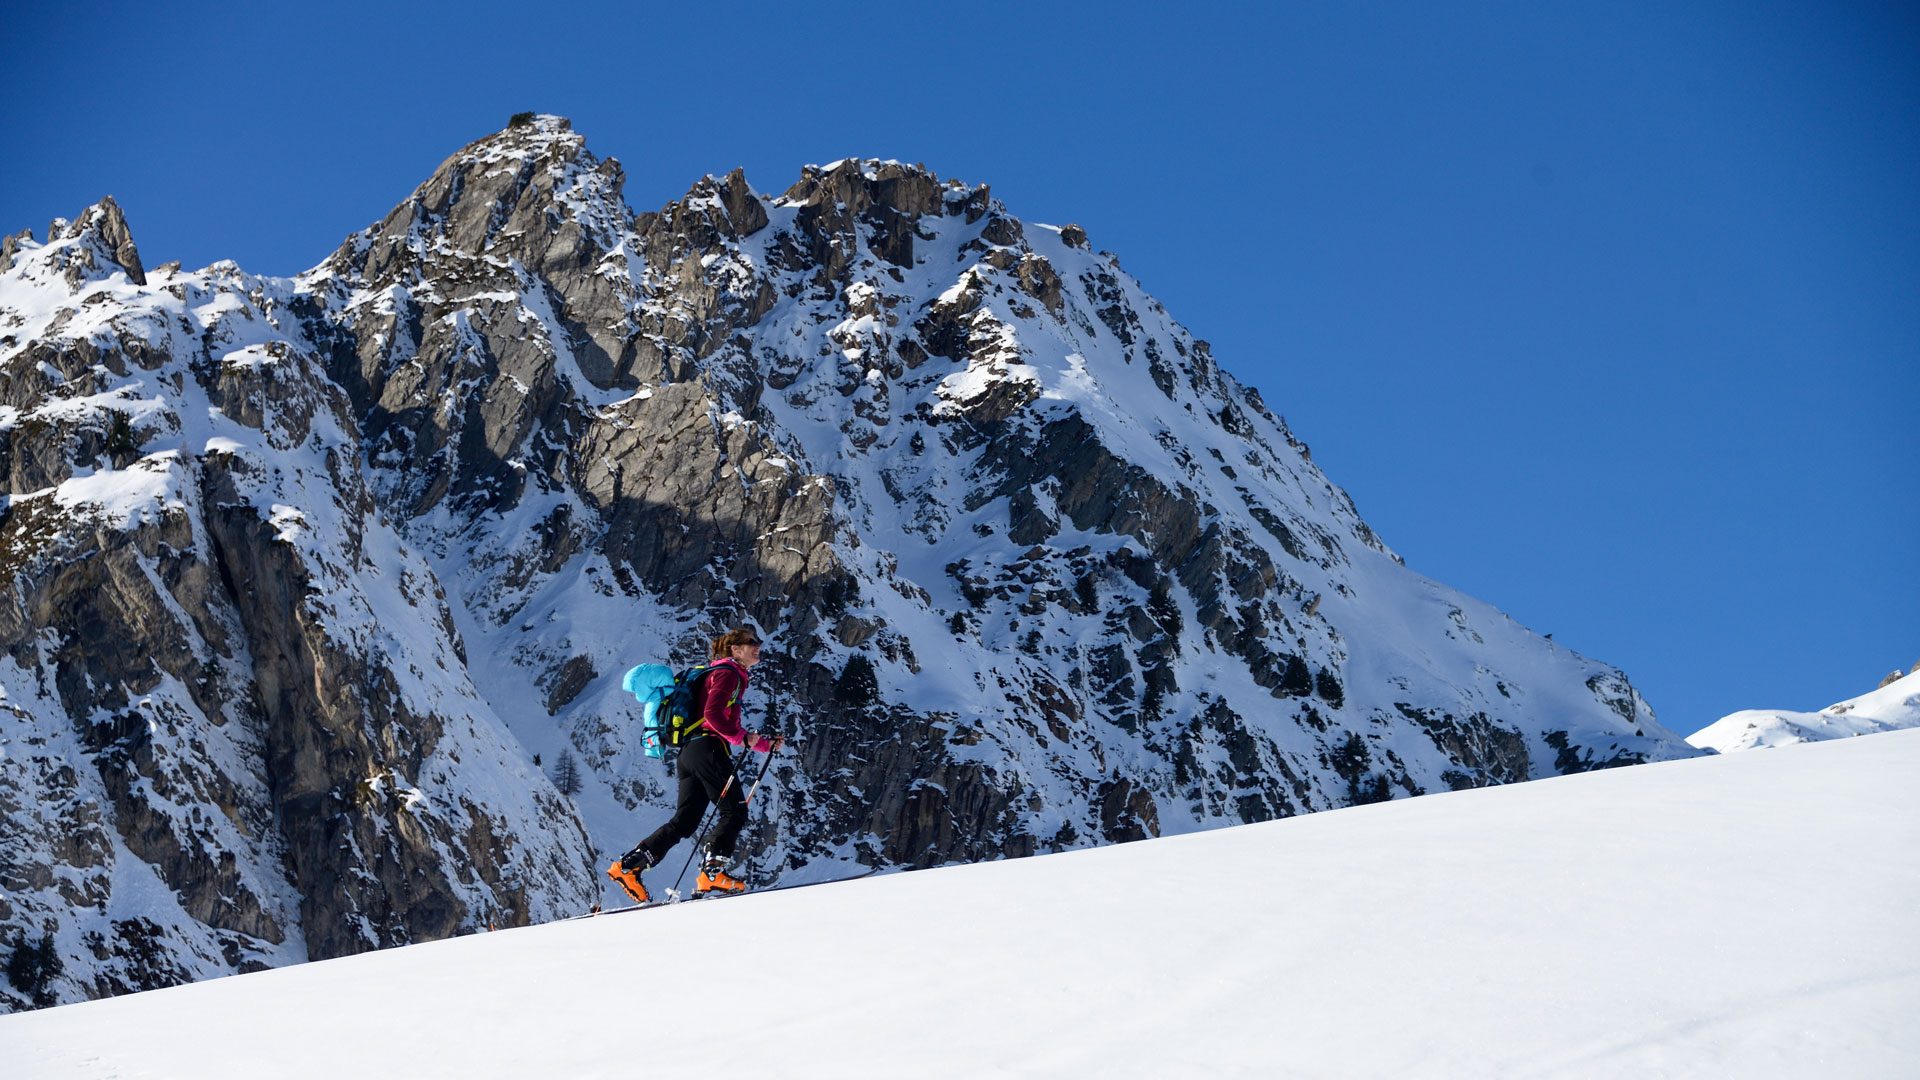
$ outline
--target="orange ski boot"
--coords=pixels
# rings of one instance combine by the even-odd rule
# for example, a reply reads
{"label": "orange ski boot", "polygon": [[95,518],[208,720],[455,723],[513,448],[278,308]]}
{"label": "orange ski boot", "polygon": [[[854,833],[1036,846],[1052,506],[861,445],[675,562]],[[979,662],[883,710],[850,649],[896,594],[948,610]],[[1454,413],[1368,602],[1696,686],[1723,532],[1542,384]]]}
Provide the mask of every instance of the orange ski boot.
{"label": "orange ski boot", "polygon": [[741,893],[747,890],[747,884],[725,872],[725,860],[711,859],[704,862],[696,881],[696,886],[692,896],[697,898],[711,894],[728,895]]}
{"label": "orange ski boot", "polygon": [[618,883],[636,903],[644,904],[649,902],[650,896],[641,879],[639,870],[626,868],[624,860],[615,860],[608,869],[608,876]]}

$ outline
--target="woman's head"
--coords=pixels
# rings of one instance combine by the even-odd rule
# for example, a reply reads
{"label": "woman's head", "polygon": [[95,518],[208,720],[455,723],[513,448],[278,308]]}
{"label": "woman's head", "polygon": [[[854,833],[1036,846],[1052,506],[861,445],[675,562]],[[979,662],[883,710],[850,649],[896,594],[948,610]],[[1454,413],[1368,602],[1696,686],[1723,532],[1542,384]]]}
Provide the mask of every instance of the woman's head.
{"label": "woman's head", "polygon": [[711,644],[711,658],[715,660],[730,658],[747,666],[757,663],[759,659],[761,640],[758,633],[749,627],[742,626],[714,639]]}

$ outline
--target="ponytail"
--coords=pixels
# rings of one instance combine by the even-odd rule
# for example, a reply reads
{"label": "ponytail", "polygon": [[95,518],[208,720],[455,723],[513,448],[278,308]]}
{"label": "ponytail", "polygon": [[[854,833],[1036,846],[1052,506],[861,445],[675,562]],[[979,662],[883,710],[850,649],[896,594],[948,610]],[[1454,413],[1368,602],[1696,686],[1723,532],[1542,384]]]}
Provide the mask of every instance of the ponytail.
{"label": "ponytail", "polygon": [[711,658],[715,660],[729,657],[734,646],[746,644],[760,639],[758,633],[749,627],[741,626],[711,641]]}

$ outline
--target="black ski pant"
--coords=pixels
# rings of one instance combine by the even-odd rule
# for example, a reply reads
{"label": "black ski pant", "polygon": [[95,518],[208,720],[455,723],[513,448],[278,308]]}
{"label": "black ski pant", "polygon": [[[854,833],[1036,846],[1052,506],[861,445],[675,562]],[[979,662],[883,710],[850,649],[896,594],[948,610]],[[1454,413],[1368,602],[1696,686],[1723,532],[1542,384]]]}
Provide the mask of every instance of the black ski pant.
{"label": "black ski pant", "polygon": [[678,842],[696,833],[710,804],[718,803],[718,818],[708,846],[709,853],[720,858],[730,858],[747,817],[745,796],[735,775],[728,743],[715,735],[696,737],[679,750],[677,768],[679,785],[675,815],[639,844],[652,864],[659,864]]}

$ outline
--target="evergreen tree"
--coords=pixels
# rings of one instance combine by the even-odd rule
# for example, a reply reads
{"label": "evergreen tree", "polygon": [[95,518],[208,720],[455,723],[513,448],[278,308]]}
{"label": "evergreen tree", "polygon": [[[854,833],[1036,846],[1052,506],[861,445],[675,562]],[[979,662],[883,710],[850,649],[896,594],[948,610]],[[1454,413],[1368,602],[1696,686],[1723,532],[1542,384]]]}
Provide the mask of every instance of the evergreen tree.
{"label": "evergreen tree", "polygon": [[834,699],[840,704],[861,707],[872,705],[878,698],[877,676],[872,662],[864,655],[855,652],[849,659],[833,686]]}
{"label": "evergreen tree", "polygon": [[44,1008],[53,1005],[56,999],[51,988],[52,981],[62,973],[64,966],[51,932],[43,934],[37,942],[29,939],[22,930],[17,937],[14,949],[7,962],[5,972],[7,978],[14,988],[27,996],[35,1008]]}
{"label": "evergreen tree", "polygon": [[582,789],[582,782],[576,761],[569,750],[562,749],[554,763],[552,778],[555,787],[564,795],[571,797]]}

